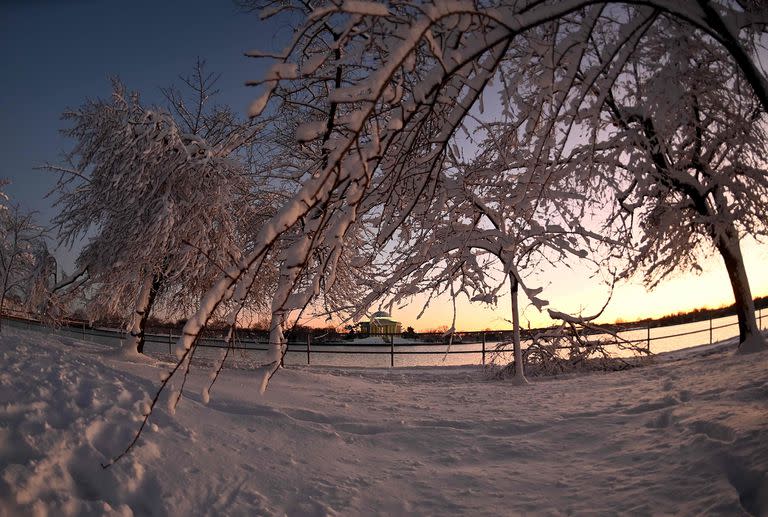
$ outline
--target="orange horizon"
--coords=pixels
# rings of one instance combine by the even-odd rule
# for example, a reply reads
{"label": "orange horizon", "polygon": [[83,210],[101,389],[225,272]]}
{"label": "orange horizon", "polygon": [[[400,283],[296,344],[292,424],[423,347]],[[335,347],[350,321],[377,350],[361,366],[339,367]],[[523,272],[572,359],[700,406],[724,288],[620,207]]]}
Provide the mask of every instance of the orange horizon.
{"label": "orange horizon", "polygon": [[[647,290],[637,277],[616,285],[610,303],[596,323],[630,322],[656,318],[699,309],[717,309],[733,304],[733,294],[728,276],[718,254],[701,261],[702,273],[679,274],[662,282],[653,290]],[[546,313],[547,307],[563,312],[588,316],[597,313],[604,304],[608,295],[608,288],[587,277],[588,273],[575,267],[557,271],[543,271],[539,275],[547,282],[541,297],[551,302],[540,314],[522,294],[520,303],[521,327],[549,327],[553,322]],[[505,292],[499,299],[495,307],[484,306],[461,298],[456,302],[456,331],[491,330],[511,330],[509,293]],[[424,300],[418,295],[408,306],[397,307],[392,310],[392,318],[401,322],[403,330],[411,325],[417,332],[450,327],[453,319],[452,303],[448,295],[433,300],[421,319],[416,319]],[[761,244],[749,237],[742,240],[742,249],[753,299],[768,295],[768,244]],[[326,323],[317,318],[304,320],[299,323],[315,328],[340,327],[338,319]]]}
{"label": "orange horizon", "polygon": [[[733,306],[734,302],[733,301],[715,305],[706,305],[688,308],[673,312],[641,317],[629,320],[620,317],[611,321],[607,321],[603,318],[598,318],[595,324],[619,324],[641,322],[651,320],[655,320],[701,311],[722,309]],[[404,332],[407,327],[413,327],[415,332],[422,333],[436,333],[446,331],[450,326],[446,324],[430,328],[416,327],[402,322]],[[512,327],[510,323],[509,326],[502,327],[468,328],[457,328],[456,333],[464,333],[480,331],[511,331]],[[325,325],[301,322],[298,324],[317,329],[322,329],[329,328],[340,329],[341,325],[337,325],[329,324]],[[762,294],[753,296],[753,300],[764,298],[768,298],[768,292]],[[545,328],[552,325],[553,320],[548,324],[533,326],[529,328]]]}

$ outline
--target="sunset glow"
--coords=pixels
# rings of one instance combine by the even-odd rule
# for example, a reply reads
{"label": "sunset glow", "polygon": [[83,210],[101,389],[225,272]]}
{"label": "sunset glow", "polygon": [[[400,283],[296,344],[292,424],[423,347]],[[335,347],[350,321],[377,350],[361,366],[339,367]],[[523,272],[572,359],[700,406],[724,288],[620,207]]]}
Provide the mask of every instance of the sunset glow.
{"label": "sunset glow", "polygon": [[[608,306],[599,321],[608,323],[620,320],[627,322],[647,318],[654,318],[703,307],[715,308],[733,303],[733,293],[725,270],[719,257],[713,255],[704,264],[704,271],[700,274],[682,274],[666,280],[653,291],[647,291],[639,275],[630,281],[618,284]],[[591,315],[597,312],[605,302],[608,292],[606,287],[576,270],[552,271],[542,296],[550,302],[551,308],[576,314]],[[456,328],[460,330],[511,329],[508,288],[494,308],[461,298],[457,303]],[[449,297],[445,296],[432,302],[421,318],[417,319],[423,301],[418,297],[408,306],[394,311],[394,317],[403,322],[403,327],[412,326],[419,332],[451,326],[452,316],[452,305]],[[751,286],[753,297],[768,296],[768,245],[756,243],[753,239],[746,239],[741,243]],[[521,300],[522,326],[540,327],[549,325],[553,322],[546,314],[540,313],[525,300]]]}

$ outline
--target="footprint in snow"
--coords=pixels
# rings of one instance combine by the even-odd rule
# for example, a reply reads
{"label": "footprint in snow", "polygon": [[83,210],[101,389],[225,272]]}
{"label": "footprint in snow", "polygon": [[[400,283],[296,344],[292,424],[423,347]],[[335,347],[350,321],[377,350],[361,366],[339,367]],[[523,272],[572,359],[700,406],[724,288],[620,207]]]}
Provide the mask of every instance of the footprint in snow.
{"label": "footprint in snow", "polygon": [[623,412],[626,414],[639,414],[667,408],[678,404],[679,402],[675,397],[667,396],[660,400],[642,403],[635,406],[626,408]]}
{"label": "footprint in snow", "polygon": [[710,421],[694,421],[688,425],[689,429],[695,434],[702,434],[711,440],[726,443],[732,443],[735,439],[735,431],[730,427],[726,425]]}
{"label": "footprint in snow", "polygon": [[672,409],[668,409],[661,412],[657,415],[652,418],[646,423],[646,427],[653,429],[661,429],[670,427],[675,424],[679,420],[674,415]]}

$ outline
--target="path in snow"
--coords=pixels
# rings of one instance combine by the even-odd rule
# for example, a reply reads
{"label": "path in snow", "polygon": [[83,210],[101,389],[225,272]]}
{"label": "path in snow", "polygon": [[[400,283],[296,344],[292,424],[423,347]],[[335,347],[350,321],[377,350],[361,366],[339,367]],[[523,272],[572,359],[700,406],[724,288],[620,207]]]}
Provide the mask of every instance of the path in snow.
{"label": "path in snow", "polygon": [[768,352],[739,357],[724,348],[625,372],[543,380],[524,387],[485,379],[480,368],[371,369],[293,368],[280,371],[263,398],[248,371],[226,370],[207,407],[199,395],[207,370],[192,374],[189,393],[172,418],[163,403],[134,452],[108,471],[98,465],[126,445],[139,424],[136,420],[166,365],[127,362],[96,345],[16,330],[4,330],[0,342],[0,514],[100,515],[111,510],[122,515],[211,514],[250,515],[460,514],[487,515],[524,513],[549,514],[695,514],[708,513],[768,515]]}

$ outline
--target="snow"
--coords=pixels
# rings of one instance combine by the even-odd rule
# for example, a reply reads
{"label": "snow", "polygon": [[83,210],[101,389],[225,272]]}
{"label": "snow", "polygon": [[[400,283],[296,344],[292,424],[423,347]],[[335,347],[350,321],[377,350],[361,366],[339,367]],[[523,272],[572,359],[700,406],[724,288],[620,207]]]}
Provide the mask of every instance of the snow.
{"label": "snow", "polygon": [[286,79],[296,79],[298,76],[298,69],[296,64],[280,62],[272,65],[272,66],[265,75],[267,81],[274,81]]}
{"label": "snow", "polygon": [[149,515],[226,514],[230,515],[507,514],[767,514],[768,499],[768,353],[735,354],[735,342],[660,356],[653,365],[622,372],[563,377],[519,386],[491,379],[480,367],[455,367],[390,369],[288,368],[279,371],[262,397],[250,371],[225,369],[205,405],[199,395],[208,381],[209,365],[194,368],[175,416],[168,416],[164,396],[135,450],[106,471],[99,466],[126,447],[139,425],[141,412],[169,365],[160,361],[134,362],[92,343],[6,327],[0,337],[0,515]]}
{"label": "snow", "polygon": [[739,348],[739,352],[746,354],[754,353],[764,351],[766,350],[766,340],[758,333],[749,336],[745,341],[740,344]]}

